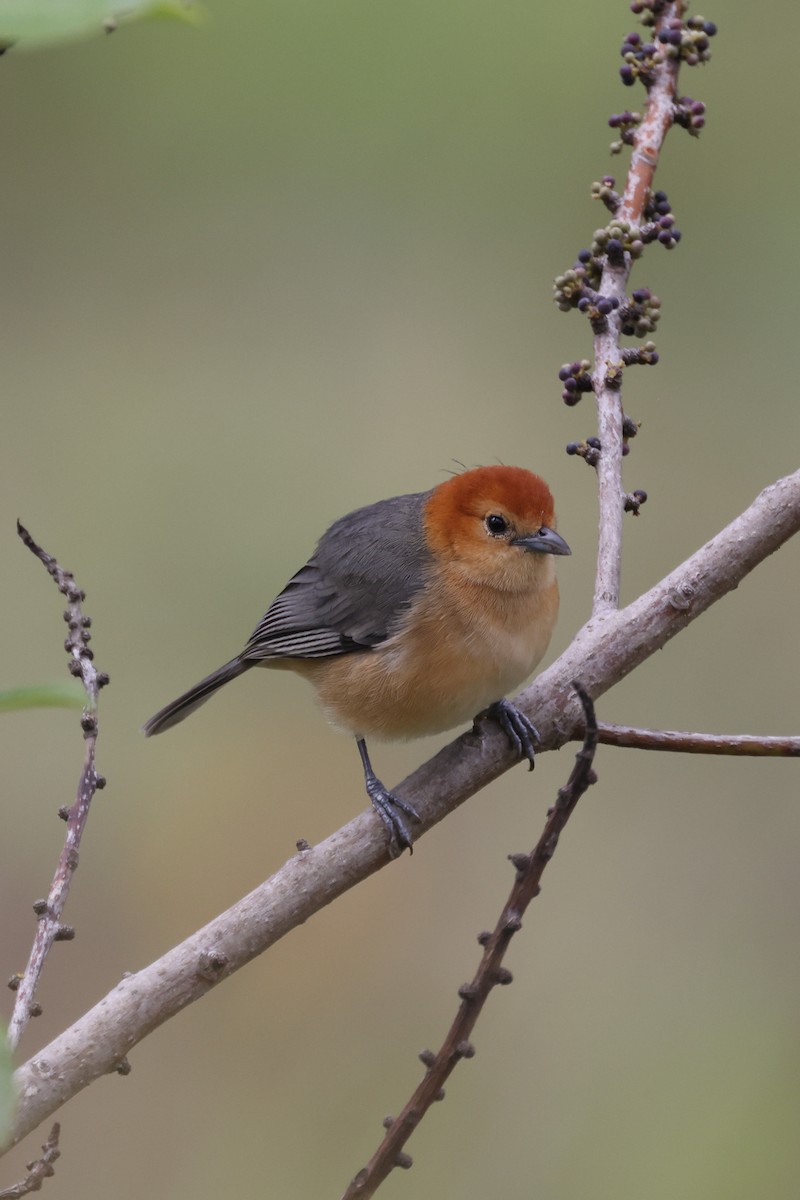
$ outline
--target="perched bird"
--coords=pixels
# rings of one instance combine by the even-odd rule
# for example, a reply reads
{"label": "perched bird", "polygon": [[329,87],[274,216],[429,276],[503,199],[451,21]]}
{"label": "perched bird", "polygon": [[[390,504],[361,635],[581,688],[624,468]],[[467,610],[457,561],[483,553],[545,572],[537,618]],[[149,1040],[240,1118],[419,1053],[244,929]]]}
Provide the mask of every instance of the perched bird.
{"label": "perched bird", "polygon": [[182,721],[223,685],[254,666],[290,669],[311,681],[327,718],[356,737],[369,798],[387,828],[392,855],[413,844],[405,817],[421,819],[408,803],[390,793],[373,773],[365,738],[403,739],[445,731],[484,711],[501,725],[515,749],[533,765],[536,728],[504,697],[531,674],[546,651],[557,616],[558,593],[553,556],[571,554],[567,543],[555,532],[553,498],[543,479],[519,467],[491,466],[464,471],[426,492],[385,499],[341,517],[324,533],[314,554],[274,600],[241,653],[154,715],[143,727],[147,735],[159,733]]}

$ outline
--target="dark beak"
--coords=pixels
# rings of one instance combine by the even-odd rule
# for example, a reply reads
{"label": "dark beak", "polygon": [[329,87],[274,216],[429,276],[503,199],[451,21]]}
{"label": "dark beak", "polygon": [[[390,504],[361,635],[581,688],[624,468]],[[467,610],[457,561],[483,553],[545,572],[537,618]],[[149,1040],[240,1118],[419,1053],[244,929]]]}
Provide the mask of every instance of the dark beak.
{"label": "dark beak", "polygon": [[571,554],[570,547],[562,537],[551,528],[544,526],[534,534],[514,538],[510,544],[520,546],[526,550],[533,552],[567,556]]}

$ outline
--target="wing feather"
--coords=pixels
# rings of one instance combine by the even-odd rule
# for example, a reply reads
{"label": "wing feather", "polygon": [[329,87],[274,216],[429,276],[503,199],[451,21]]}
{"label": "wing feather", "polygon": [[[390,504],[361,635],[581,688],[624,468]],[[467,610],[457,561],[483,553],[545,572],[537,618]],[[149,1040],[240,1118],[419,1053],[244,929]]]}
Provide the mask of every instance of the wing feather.
{"label": "wing feather", "polygon": [[313,658],[345,654],[374,647],[389,637],[426,579],[432,565],[423,530],[423,511],[430,492],[390,498],[359,510],[334,523],[322,537],[314,555],[277,596],[254,631],[240,657],[242,661],[262,661],[282,657]]}

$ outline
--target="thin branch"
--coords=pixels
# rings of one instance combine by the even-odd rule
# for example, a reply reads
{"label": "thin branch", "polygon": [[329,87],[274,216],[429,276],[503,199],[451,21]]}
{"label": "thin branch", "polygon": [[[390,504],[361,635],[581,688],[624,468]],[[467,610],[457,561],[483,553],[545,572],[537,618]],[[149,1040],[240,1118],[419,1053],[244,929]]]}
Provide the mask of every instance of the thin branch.
{"label": "thin branch", "polygon": [[597,743],[597,726],[592,701],[578,684],[573,684],[586,715],[583,744],[567,783],[559,790],[556,803],[549,811],[543,833],[531,853],[509,856],[516,870],[516,879],[493,932],[480,935],[478,940],[484,947],[483,956],[473,980],[459,989],[460,1007],[438,1053],[424,1052],[419,1056],[428,1070],[397,1118],[385,1120],[386,1134],[371,1160],[353,1179],[343,1195],[342,1200],[368,1200],[396,1166],[408,1168],[413,1162],[403,1150],[412,1133],[434,1103],[444,1097],[443,1086],[461,1059],[473,1057],[475,1051],[469,1039],[492,988],[513,982],[511,973],[501,965],[513,935],[521,929],[523,917],[532,900],[539,894],[542,874],[555,852],[559,838],[581,796],[596,779],[592,766]]}
{"label": "thin branch", "polygon": [[[18,1106],[11,1140],[14,1144],[95,1079],[119,1068],[130,1049],[156,1028],[350,888],[390,863],[381,821],[369,809],[317,846],[299,851],[269,880],[160,959],[123,980],[95,1006],[16,1072]],[[517,702],[535,720],[544,748],[559,748],[580,728],[581,711],[570,684],[576,677],[595,700],[739,584],[745,576],[800,529],[800,470],[766,488],[746,511],[669,575],[625,609],[590,619],[567,650],[521,694]],[[420,835],[516,763],[504,735],[487,725],[459,737],[422,766],[396,790],[424,815]],[[393,869],[402,871],[408,863],[397,859]]]}
{"label": "thin branch", "polygon": [[32,1192],[40,1190],[45,1179],[52,1177],[55,1173],[54,1163],[60,1156],[59,1142],[60,1134],[60,1125],[56,1122],[52,1128],[47,1140],[42,1147],[43,1152],[40,1158],[26,1164],[28,1173],[25,1178],[18,1183],[7,1188],[0,1190],[0,1200],[18,1200]]}
{"label": "thin branch", "polygon": [[[598,483],[599,530],[593,613],[599,615],[617,607],[619,602],[625,493],[622,486],[623,420],[621,377],[617,368],[623,357],[620,345],[622,320],[621,315],[632,265],[630,253],[617,259],[607,255],[598,294],[620,304],[607,317],[602,330],[595,333],[593,382],[597,408],[599,441],[602,448],[596,463]],[[642,223],[661,149],[672,124],[680,59],[664,56],[653,70],[642,119],[635,133],[625,189],[614,219],[637,227]],[[682,17],[685,7],[684,0],[677,0],[660,10],[653,36],[671,20]],[[608,382],[610,370],[615,383]]]}
{"label": "thin branch", "polygon": [[11,985],[16,994],[14,1008],[8,1030],[8,1041],[12,1050],[16,1048],[30,1017],[39,1015],[42,1009],[35,1000],[35,994],[46,957],[54,941],[71,939],[75,932],[61,921],[72,878],[78,865],[80,844],[95,790],[105,785],[105,780],[95,772],[95,755],[97,732],[97,701],[99,688],[108,683],[108,676],[97,672],[93,664],[93,651],[89,648],[91,619],[83,614],[81,605],[86,595],[77,585],[72,574],[61,568],[56,560],[39,546],[19,521],[16,528],[22,541],[45,566],[61,592],[68,600],[64,615],[69,631],[65,646],[70,656],[69,672],[82,680],[88,701],[80,719],[84,740],[84,759],[75,801],[71,808],[60,810],[60,814],[67,822],[67,832],[47,899],[35,902],[34,910],[38,918],[37,930],[24,975],[13,977]]}
{"label": "thin branch", "polygon": [[800,737],[711,734],[674,731],[651,730],[612,724],[600,723],[598,727],[599,741],[604,744],[624,748],[729,756],[784,757],[800,756]]}

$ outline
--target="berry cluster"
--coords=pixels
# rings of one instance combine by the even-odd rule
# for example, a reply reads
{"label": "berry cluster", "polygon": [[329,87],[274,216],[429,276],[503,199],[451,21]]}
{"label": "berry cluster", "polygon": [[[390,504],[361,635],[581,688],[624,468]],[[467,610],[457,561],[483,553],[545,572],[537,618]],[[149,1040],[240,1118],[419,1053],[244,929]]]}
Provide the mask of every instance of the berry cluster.
{"label": "berry cluster", "polygon": [[677,100],[673,109],[673,118],[675,123],[685,129],[693,136],[699,136],[700,130],[705,126],[705,104],[701,101],[696,101],[685,95]]}
{"label": "berry cluster", "polygon": [[642,489],[638,489],[633,492],[625,496],[623,508],[625,512],[631,512],[634,516],[638,516],[640,512],[640,507],[648,500],[647,492]]}
{"label": "berry cluster", "polygon": [[593,182],[591,186],[592,199],[600,199],[611,213],[615,214],[621,203],[621,197],[615,190],[615,178],[606,174],[600,181]]}
{"label": "berry cluster", "polygon": [[675,220],[667,194],[662,191],[655,191],[650,197],[645,207],[644,214],[646,223],[642,230],[642,239],[647,243],[657,241],[668,249],[673,249],[681,239],[681,232],[675,226]]}
{"label": "berry cluster", "polygon": [[627,110],[622,113],[611,115],[608,120],[609,127],[620,131],[619,139],[614,141],[610,145],[610,151],[612,155],[621,153],[624,145],[634,145],[634,133],[642,119],[642,115]]}
{"label": "berry cluster", "polygon": [[653,73],[657,64],[662,61],[662,57],[655,43],[644,41],[639,33],[634,31],[628,34],[622,44],[620,51],[625,63],[620,69],[620,78],[625,86],[633,86],[637,79],[641,80],[645,87],[649,87],[653,81]]}
{"label": "berry cluster", "polygon": [[644,241],[640,227],[614,217],[607,227],[595,230],[591,247],[591,252],[594,257],[606,256],[612,266],[624,267],[624,254],[629,253],[632,259],[637,259],[643,253]]}
{"label": "berry cluster", "polygon": [[[625,86],[632,86],[638,78],[647,89],[652,85],[655,67],[667,58],[679,59],[690,67],[707,62],[710,58],[710,39],[717,34],[717,25],[701,16],[694,16],[687,19],[675,18],[666,21],[656,34],[656,40],[652,42],[645,41],[637,31],[631,32],[624,39],[620,52],[625,61],[620,70],[620,76]],[[654,26],[664,8],[664,0],[635,0],[631,5],[631,11],[640,17],[645,26]]]}
{"label": "berry cluster", "polygon": [[571,442],[566,445],[566,454],[573,456],[577,456],[584,459],[588,466],[596,466],[600,458],[601,446],[599,438],[595,437],[591,437],[582,442]]}
{"label": "berry cluster", "polygon": [[[600,439],[594,435],[581,442],[569,442],[565,448],[568,455],[581,458],[590,466],[596,466],[599,460],[602,449]],[[623,441],[622,454],[624,458],[630,453],[629,440],[636,436],[640,426],[628,416],[623,415],[623,423],[622,427]],[[638,491],[633,493],[633,497],[641,497],[639,504],[644,503],[646,499],[646,493]],[[633,511],[627,504],[630,497],[626,497],[626,511]]]}
{"label": "berry cluster", "polygon": [[646,341],[642,347],[638,347],[626,348],[622,350],[622,362],[623,366],[639,365],[656,365],[660,359],[654,343],[651,341]]}
{"label": "berry cluster", "polygon": [[583,393],[592,392],[594,386],[591,377],[591,363],[586,359],[569,364],[565,364],[559,369],[558,377],[564,384],[562,395],[563,402],[571,407],[578,403]]}
{"label": "berry cluster", "polygon": [[621,325],[621,331],[624,335],[642,338],[653,332],[661,316],[661,300],[647,288],[640,288],[633,291],[630,298],[620,309]]}
{"label": "berry cluster", "polygon": [[707,21],[701,16],[687,18],[685,23],[679,18],[671,19],[658,31],[657,40],[660,44],[666,57],[679,58],[689,66],[695,66],[710,60],[710,39],[716,35],[717,27],[714,22]]}

